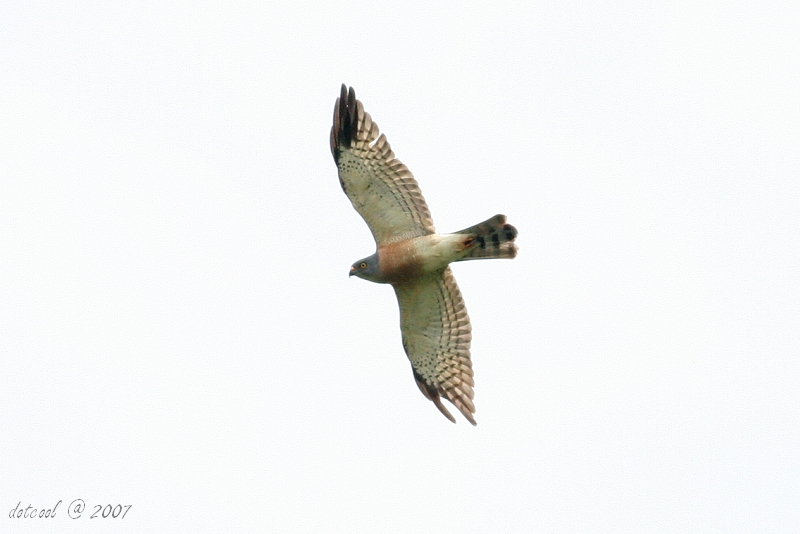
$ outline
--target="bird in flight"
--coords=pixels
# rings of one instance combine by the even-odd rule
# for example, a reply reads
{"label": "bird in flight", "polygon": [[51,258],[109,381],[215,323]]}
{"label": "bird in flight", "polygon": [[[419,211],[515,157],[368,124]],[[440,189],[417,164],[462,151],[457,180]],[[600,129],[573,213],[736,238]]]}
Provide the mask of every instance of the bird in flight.
{"label": "bird in flight", "polygon": [[497,215],[481,223],[451,234],[436,234],[427,204],[416,181],[407,167],[396,158],[387,140],[355,95],[354,89],[343,84],[335,105],[330,143],[342,188],[371,231],[376,242],[377,252],[351,265],[350,275],[374,282],[392,284],[399,306],[403,347],[411,363],[414,378],[421,392],[452,422],[457,422],[442,402],[442,397],[455,406],[471,424],[475,425],[474,384],[470,355],[471,325],[461,294],[449,266],[452,262],[477,259],[515,258],[517,229],[506,223],[505,215]]}

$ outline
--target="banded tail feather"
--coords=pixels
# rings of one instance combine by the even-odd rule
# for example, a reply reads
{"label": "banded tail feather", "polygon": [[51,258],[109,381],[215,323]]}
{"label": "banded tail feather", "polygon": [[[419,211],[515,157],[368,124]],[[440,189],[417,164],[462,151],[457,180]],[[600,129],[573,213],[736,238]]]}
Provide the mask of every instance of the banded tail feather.
{"label": "banded tail feather", "polygon": [[517,254],[517,247],[514,241],[517,236],[517,231],[515,227],[506,223],[506,215],[499,214],[483,222],[455,233],[462,234],[470,234],[474,237],[468,244],[469,252],[457,261],[477,259],[492,259],[496,258],[513,259]]}

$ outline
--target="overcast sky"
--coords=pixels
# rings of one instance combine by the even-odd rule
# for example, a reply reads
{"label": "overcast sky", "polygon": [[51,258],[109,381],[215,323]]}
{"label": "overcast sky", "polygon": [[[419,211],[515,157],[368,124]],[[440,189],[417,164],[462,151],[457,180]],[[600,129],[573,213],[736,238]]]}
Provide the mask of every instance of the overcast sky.
{"label": "overcast sky", "polygon": [[[798,532],[800,520],[800,3],[791,2],[577,2],[407,2],[404,7],[352,2],[9,2],[0,10],[0,532]],[[449,422],[418,391],[401,344],[397,306],[392,289],[347,276],[350,263],[375,251],[371,235],[340,189],[327,139],[341,82],[351,85],[396,152],[418,179],[439,231],[455,231],[503,212],[519,230],[519,256],[513,261],[466,262],[452,267],[472,319],[477,425]],[[50,509],[62,500],[54,519],[9,518],[15,506]],[[89,519],[97,505],[132,505],[124,519]],[[69,519],[67,507],[78,498],[88,507],[80,519]]]}

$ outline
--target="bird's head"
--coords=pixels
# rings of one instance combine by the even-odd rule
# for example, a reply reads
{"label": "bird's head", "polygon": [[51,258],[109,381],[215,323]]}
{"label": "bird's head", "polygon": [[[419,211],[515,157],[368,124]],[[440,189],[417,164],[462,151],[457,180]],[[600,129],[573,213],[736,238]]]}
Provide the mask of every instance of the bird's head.
{"label": "bird's head", "polygon": [[360,260],[356,262],[351,266],[349,276],[356,276],[373,282],[377,281],[378,273],[378,259],[377,252],[371,256]]}

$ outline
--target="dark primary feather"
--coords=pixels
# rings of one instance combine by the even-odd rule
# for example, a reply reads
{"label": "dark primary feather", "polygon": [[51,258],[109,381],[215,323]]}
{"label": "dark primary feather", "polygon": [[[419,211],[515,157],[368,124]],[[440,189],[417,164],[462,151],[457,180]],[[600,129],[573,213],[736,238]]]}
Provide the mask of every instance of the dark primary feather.
{"label": "dark primary feather", "polygon": [[346,85],[342,83],[340,96],[335,107],[333,126],[331,133],[331,149],[335,162],[338,163],[339,155],[343,148],[350,148],[357,135],[359,118],[354,89],[351,87],[348,92]]}

